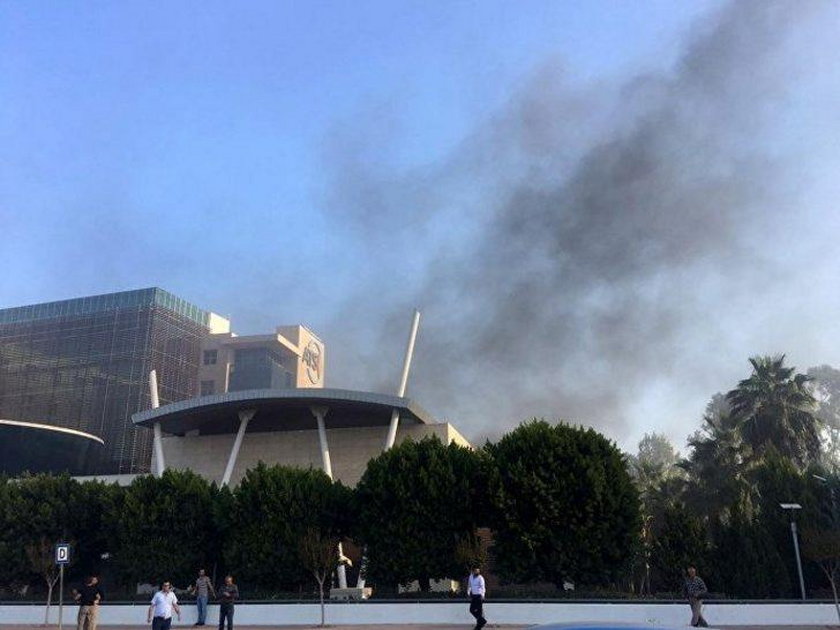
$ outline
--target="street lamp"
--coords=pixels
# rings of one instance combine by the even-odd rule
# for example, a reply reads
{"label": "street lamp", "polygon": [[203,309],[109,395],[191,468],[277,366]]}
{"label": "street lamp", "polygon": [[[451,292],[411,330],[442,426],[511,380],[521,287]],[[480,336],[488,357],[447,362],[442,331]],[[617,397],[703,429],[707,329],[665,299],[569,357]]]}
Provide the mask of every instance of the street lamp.
{"label": "street lamp", "polygon": [[789,512],[791,531],[795,553],[802,600],[806,599],[805,589],[800,554],[795,517],[795,511],[803,509],[801,505],[796,503],[781,503],[779,507]]}

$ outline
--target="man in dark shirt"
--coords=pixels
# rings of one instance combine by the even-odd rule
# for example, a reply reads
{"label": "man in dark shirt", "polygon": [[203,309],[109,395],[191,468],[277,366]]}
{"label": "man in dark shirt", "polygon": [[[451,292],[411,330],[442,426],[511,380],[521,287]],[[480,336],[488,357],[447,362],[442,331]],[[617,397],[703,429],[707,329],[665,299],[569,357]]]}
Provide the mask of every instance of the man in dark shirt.
{"label": "man in dark shirt", "polygon": [[77,630],[96,630],[98,620],[99,604],[104,598],[104,594],[98,583],[98,578],[95,576],[90,576],[84,585],[79,590],[74,592],[74,597],[80,606],[77,619]]}
{"label": "man in dark shirt", "polygon": [[223,586],[218,590],[218,594],[220,602],[220,607],[219,630],[224,630],[225,620],[227,618],[227,630],[233,630],[233,625],[234,603],[239,597],[239,591],[237,585],[234,583],[232,575],[227,575]]}

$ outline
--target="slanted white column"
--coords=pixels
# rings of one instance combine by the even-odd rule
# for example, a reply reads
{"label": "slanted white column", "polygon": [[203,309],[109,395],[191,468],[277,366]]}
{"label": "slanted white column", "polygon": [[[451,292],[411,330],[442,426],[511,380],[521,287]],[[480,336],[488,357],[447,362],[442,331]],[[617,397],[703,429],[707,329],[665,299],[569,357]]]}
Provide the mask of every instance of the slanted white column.
{"label": "slanted white column", "polygon": [[255,414],[257,410],[251,409],[239,411],[240,425],[232,447],[225,471],[221,482],[221,486],[225,486],[229,484],[239,454],[246,429],[248,424]]}
{"label": "slanted white column", "polygon": [[[411,328],[407,344],[403,368],[397,394],[400,397],[404,397],[417,334],[420,317],[420,311],[415,309]],[[400,418],[399,410],[395,408],[392,412],[388,432],[383,450],[387,451],[394,445]]]}
{"label": "slanted white column", "polygon": [[395,408],[392,411],[388,432],[384,446],[383,451],[387,451],[394,445],[399,424],[400,414],[399,409]]}
{"label": "slanted white column", "polygon": [[[326,433],[325,422],[325,417],[329,411],[329,408],[325,406],[311,406],[310,410],[317,422],[323,470],[332,481],[333,479],[330,456]],[[339,588],[347,589],[346,568],[343,562],[344,557],[342,544],[339,542],[338,553],[341,562],[337,567],[337,572],[339,584]]]}
{"label": "slanted white column", "polygon": [[[162,430],[159,422],[155,422],[153,426],[153,441],[156,463],[155,476],[161,477],[165,469],[165,463],[162,445]],[[159,398],[157,377],[155,369],[150,371],[149,378],[149,384],[152,410],[159,407]]]}
{"label": "slanted white column", "polygon": [[323,406],[311,406],[310,410],[317,422],[323,470],[332,481],[333,478],[329,448],[327,440],[325,425],[325,417],[330,408]]}

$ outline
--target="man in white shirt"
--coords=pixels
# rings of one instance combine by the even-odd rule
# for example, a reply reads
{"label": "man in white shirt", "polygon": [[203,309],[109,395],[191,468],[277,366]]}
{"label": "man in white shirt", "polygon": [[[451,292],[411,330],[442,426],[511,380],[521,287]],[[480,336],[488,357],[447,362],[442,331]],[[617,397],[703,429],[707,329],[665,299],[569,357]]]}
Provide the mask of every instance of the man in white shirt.
{"label": "man in white shirt", "polygon": [[171,583],[165,581],[160,589],[152,598],[147,617],[147,622],[152,624],[152,630],[170,630],[173,609],[177,615],[180,622],[180,609],[176,595],[171,590]]}
{"label": "man in white shirt", "polygon": [[486,593],[485,582],[479,567],[475,567],[468,578],[467,593],[470,598],[470,613],[475,617],[476,621],[475,630],[480,630],[487,622],[483,615],[483,603]]}

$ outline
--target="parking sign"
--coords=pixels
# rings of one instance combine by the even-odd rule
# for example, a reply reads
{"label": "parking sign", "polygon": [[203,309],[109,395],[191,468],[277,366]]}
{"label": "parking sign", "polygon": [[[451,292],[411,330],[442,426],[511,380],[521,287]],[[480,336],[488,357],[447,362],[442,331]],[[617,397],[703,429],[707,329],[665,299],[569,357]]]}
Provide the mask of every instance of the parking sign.
{"label": "parking sign", "polygon": [[64,565],[69,564],[70,560],[70,545],[67,543],[61,542],[56,544],[55,549],[55,563],[58,565]]}

